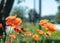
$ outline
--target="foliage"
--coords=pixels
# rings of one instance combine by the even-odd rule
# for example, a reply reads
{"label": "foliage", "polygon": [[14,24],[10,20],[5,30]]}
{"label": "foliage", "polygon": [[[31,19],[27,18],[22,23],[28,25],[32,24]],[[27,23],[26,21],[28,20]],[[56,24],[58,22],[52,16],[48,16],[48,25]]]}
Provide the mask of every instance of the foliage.
{"label": "foliage", "polygon": [[13,11],[12,11],[11,15],[17,14],[17,17],[21,18],[23,20],[25,12],[24,8],[19,6],[20,7],[14,7]]}
{"label": "foliage", "polygon": [[37,22],[38,18],[39,20],[39,14],[35,11],[37,10],[31,9],[28,14],[29,14],[29,21],[32,22]]}
{"label": "foliage", "polygon": [[60,0],[56,0],[57,3],[60,3]]}
{"label": "foliage", "polygon": [[56,22],[60,24],[60,10],[56,15],[55,20],[56,18]]}
{"label": "foliage", "polygon": [[0,0],[0,4],[1,2],[1,0]]}
{"label": "foliage", "polygon": [[[32,28],[35,30],[30,29],[32,30],[28,30],[23,27],[19,27],[20,24],[21,26],[22,21],[19,17],[18,20],[16,15],[14,16],[9,16],[5,19],[6,21],[6,25],[8,26],[14,27],[13,28],[12,27],[13,31],[9,33],[7,37],[8,37],[7,40],[7,41],[11,43],[16,43],[14,42],[20,43],[20,41],[24,42],[25,41],[27,43],[34,43],[32,42],[37,43],[38,43],[38,41],[44,40],[43,43],[47,37],[49,40],[49,37],[52,35],[50,34],[56,30],[53,28],[55,28],[54,24],[50,23],[49,21],[45,19],[46,20],[40,20],[39,25],[43,27],[45,27],[43,28],[47,31],[41,30],[36,28],[36,31],[34,28],[35,26]],[[8,24],[9,25],[7,25],[7,24]]]}
{"label": "foliage", "polygon": [[[12,32],[7,34],[7,39],[6,39],[6,42],[9,42],[12,41],[12,43],[20,43],[21,42],[21,43],[27,43],[30,42],[30,43],[35,43],[36,41],[31,38],[32,38],[24,35],[23,33],[18,33],[17,31],[12,31]],[[41,35],[37,31],[38,30],[38,23],[35,24],[32,24],[32,23],[24,23],[24,24],[20,24],[24,26],[20,26],[20,29],[21,27],[25,28],[29,32],[32,34],[33,33],[33,34],[37,34],[39,37],[41,41]],[[56,31],[52,33],[50,39],[54,39],[55,40],[55,39],[60,39],[60,34],[59,33],[60,33],[60,31]],[[9,35],[11,35],[11,33],[12,33],[13,36],[13,38],[16,37],[15,39],[11,39],[11,40],[9,40]],[[42,28],[43,31],[46,31],[44,27]],[[3,42],[2,40],[1,42]],[[15,36],[15,35],[17,35]],[[28,41],[26,42],[26,41]],[[12,36],[11,36],[12,37]],[[38,43],[38,42],[37,42]],[[40,43],[40,42],[39,43]]]}
{"label": "foliage", "polygon": [[56,1],[59,5],[58,8],[58,12],[56,14],[55,18],[56,22],[60,24],[60,19],[59,21],[60,17],[60,0],[56,0]]}
{"label": "foliage", "polygon": [[43,16],[42,19],[46,19],[50,20],[55,18],[55,15],[50,15],[48,16]]}
{"label": "foliage", "polygon": [[49,16],[44,16],[40,18],[42,19],[46,19],[53,23],[56,23],[55,19],[55,15],[47,15]]}

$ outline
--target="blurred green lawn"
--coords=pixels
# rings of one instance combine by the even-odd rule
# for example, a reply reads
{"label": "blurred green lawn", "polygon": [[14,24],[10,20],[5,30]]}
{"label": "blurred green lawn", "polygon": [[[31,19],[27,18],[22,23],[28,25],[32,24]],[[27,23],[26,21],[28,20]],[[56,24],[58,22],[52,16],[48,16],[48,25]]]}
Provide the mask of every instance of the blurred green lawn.
{"label": "blurred green lawn", "polygon": [[[39,27],[38,23],[35,24],[31,23],[22,23],[24,24],[20,25],[20,29],[22,27],[26,29],[28,31],[32,33],[30,34],[38,34],[40,36],[40,34],[36,31],[40,28]],[[20,40],[22,40],[23,43],[24,40],[28,40],[28,37],[26,37],[21,34],[17,34],[17,32],[13,31],[11,32],[15,34],[16,34],[17,38],[16,36],[16,39],[13,40],[13,43],[17,42],[17,39]],[[60,40],[60,30],[57,30],[51,34],[51,38],[48,39],[59,40]],[[9,34],[9,33],[8,33],[6,38],[8,41],[9,37],[8,38]],[[31,36],[30,38],[29,38],[31,42],[32,40]],[[43,31],[47,31],[43,28],[42,29]],[[41,37],[39,37],[39,38],[40,38]]]}
{"label": "blurred green lawn", "polygon": [[[39,30],[39,25],[38,24],[28,23],[24,23],[23,26],[24,28],[28,30],[28,31],[32,33],[32,32],[36,34],[38,34],[37,31],[38,28]],[[51,34],[51,39],[60,39],[60,30],[57,30]],[[42,28],[43,30],[45,29],[43,28]]]}

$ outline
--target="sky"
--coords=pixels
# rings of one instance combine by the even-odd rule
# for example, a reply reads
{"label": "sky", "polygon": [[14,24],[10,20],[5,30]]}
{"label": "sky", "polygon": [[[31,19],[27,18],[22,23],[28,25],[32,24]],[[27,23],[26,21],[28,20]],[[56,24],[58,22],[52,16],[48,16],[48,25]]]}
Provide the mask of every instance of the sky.
{"label": "sky", "polygon": [[[57,13],[58,9],[57,10],[58,4],[55,0],[42,0],[41,2],[42,6],[40,7],[42,7],[41,11],[42,9],[41,14],[42,12],[41,16],[51,15],[55,15]],[[19,4],[24,7],[25,6],[26,6],[30,9],[33,9],[34,7],[34,0],[24,0],[26,1]],[[36,0],[35,7],[35,8],[38,14],[39,12],[39,0]],[[16,3],[14,4],[17,5]],[[16,2],[18,1],[14,1]]]}

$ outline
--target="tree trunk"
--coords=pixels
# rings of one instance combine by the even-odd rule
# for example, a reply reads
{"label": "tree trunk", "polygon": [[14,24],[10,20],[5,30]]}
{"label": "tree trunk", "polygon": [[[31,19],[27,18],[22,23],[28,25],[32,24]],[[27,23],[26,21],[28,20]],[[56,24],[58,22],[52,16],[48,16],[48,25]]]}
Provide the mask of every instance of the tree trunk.
{"label": "tree trunk", "polygon": [[2,17],[1,12],[3,8],[4,0],[2,0],[1,4],[0,5],[0,19]]}
{"label": "tree trunk", "polygon": [[[9,16],[9,14],[11,10],[14,0],[7,0],[7,1],[4,8],[2,15],[3,18],[4,16],[4,19]],[[6,27],[5,20],[3,22],[3,26],[5,34],[5,35],[4,42],[6,38],[6,29],[5,31]]]}
{"label": "tree trunk", "polygon": [[[5,0],[2,0],[1,4],[0,4],[0,23],[2,23],[3,26],[3,29],[0,29],[0,34],[1,34],[1,37],[3,35],[3,31],[5,35],[4,42],[6,38],[6,24],[5,23],[6,22],[5,19],[6,17],[9,16],[9,13],[10,13],[14,0],[7,0],[5,5],[4,8],[3,8],[4,2]],[[2,10],[3,9],[3,10]],[[1,12],[2,11],[2,12]]]}
{"label": "tree trunk", "polygon": [[6,18],[8,15],[9,17],[9,14],[11,10],[14,0],[7,0],[7,1],[4,8],[2,15],[2,16]]}

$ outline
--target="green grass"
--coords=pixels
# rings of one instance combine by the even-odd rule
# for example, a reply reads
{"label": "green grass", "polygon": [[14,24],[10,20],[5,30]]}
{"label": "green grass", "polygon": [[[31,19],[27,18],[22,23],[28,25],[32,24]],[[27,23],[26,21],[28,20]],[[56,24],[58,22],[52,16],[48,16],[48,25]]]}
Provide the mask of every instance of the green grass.
{"label": "green grass", "polygon": [[56,31],[52,33],[51,38],[54,39],[60,39],[60,31],[56,30]]}
{"label": "green grass", "polygon": [[[25,24],[22,26],[32,33],[39,34],[37,33],[37,29],[39,29],[39,28],[38,24],[29,23]],[[51,34],[51,39],[60,39],[60,30],[57,30]],[[45,31],[43,27],[42,29]]]}
{"label": "green grass", "polygon": [[[28,32],[31,32],[31,34],[38,34],[40,36],[39,39],[41,39],[41,36],[43,38],[37,31],[39,29],[39,25],[37,24],[29,23],[25,23],[20,26],[21,27],[25,28]],[[13,40],[15,43],[17,41],[17,39],[22,40],[23,40],[22,43],[25,39],[26,40],[28,41],[28,37],[23,36],[23,34],[16,34],[18,33],[14,31],[11,33],[13,33],[17,36],[16,39]],[[58,30],[57,30],[51,34],[51,38],[49,39],[55,39],[53,40],[57,39],[60,39],[60,31]],[[31,41],[32,39],[30,36],[29,40]],[[42,29],[43,31],[47,31],[43,28]],[[9,33],[8,33],[7,38],[8,40],[8,37]],[[15,40],[16,40],[16,41],[15,41]]]}
{"label": "green grass", "polygon": [[39,28],[38,25],[39,24],[35,24],[31,23],[32,24],[28,23],[26,24],[23,25],[23,26],[27,31],[31,32],[36,33],[38,28]]}
{"label": "green grass", "polygon": [[[25,23],[20,26],[21,27],[22,27],[26,29],[28,31],[32,33],[30,34],[38,34],[40,36],[39,39],[40,41],[41,37],[41,35],[36,31],[39,29],[39,25],[36,23],[37,24],[29,23]],[[16,35],[17,36],[15,40],[14,38],[12,41],[12,43],[19,43],[21,41],[23,42],[26,41],[24,42],[31,41],[33,42],[33,41],[32,37],[27,37],[22,34],[23,33],[17,34],[17,32],[13,31],[12,33]],[[59,39],[60,41],[60,30],[57,30],[51,34],[51,38],[49,39],[54,39],[55,40]],[[6,39],[7,40],[9,40],[9,34],[11,33],[8,33]],[[43,28],[42,29],[43,31],[47,31]],[[42,38],[44,38],[43,36]],[[2,42],[1,40],[0,42]],[[17,39],[18,39],[18,40],[17,41]]]}

